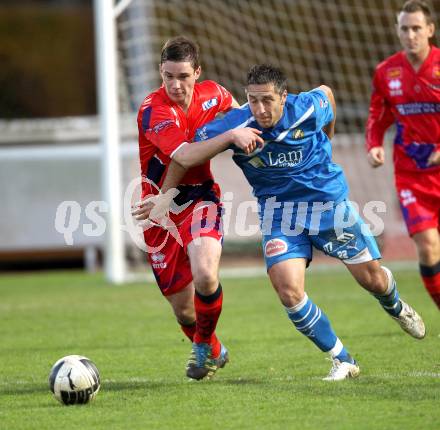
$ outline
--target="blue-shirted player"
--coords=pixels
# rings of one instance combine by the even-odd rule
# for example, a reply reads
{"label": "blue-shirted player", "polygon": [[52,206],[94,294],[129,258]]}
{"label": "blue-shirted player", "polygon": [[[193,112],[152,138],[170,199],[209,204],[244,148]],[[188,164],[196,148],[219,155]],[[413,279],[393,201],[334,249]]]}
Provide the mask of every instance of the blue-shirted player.
{"label": "blue-shirted player", "polygon": [[[312,341],[321,351],[330,353],[334,363],[326,380],[341,380],[359,375],[359,366],[334,332],[326,315],[305,293],[305,270],[312,257],[312,246],[342,261],[360,285],[375,296],[383,307],[411,336],[420,339],[426,335],[423,320],[410,306],[401,300],[391,271],[379,264],[380,252],[366,225],[348,202],[348,187],[341,167],[332,162],[330,139],[334,133],[336,107],[331,89],[325,86],[296,95],[287,93],[287,81],[281,70],[270,65],[256,65],[248,71],[246,91],[248,100],[247,104],[226,114],[224,118],[210,122],[196,132],[196,140],[207,140],[231,130],[250,127],[260,130],[265,143],[250,153],[234,147],[233,161],[242,169],[258,200],[265,260],[271,282],[295,327]],[[200,162],[196,144],[190,144],[183,166],[187,168]],[[179,156],[172,159],[179,164]]]}

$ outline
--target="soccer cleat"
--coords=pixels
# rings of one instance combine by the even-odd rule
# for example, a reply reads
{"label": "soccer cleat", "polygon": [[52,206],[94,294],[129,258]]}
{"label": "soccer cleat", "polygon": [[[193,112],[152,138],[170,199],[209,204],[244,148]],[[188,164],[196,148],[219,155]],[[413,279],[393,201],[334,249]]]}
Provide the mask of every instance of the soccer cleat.
{"label": "soccer cleat", "polygon": [[189,378],[199,380],[204,378],[209,379],[213,377],[217,369],[224,367],[229,360],[227,349],[222,344],[221,347],[220,355],[216,358],[211,357],[211,352],[212,348],[211,345],[204,343],[193,343],[192,351],[187,364],[187,369],[186,373]]}
{"label": "soccer cleat", "polygon": [[412,307],[406,303],[401,300],[400,301],[402,305],[402,310],[398,317],[391,317],[396,320],[402,329],[413,337],[417,339],[424,339],[426,332],[424,323],[422,319]]}
{"label": "soccer cleat", "polygon": [[186,366],[186,370],[187,370],[191,367],[196,366],[196,356],[194,348],[192,348],[191,353]]}
{"label": "soccer cleat", "polygon": [[351,378],[356,378],[360,372],[360,368],[355,360],[354,363],[344,362],[334,357],[332,367],[327,377],[323,378],[324,381],[338,381]]}

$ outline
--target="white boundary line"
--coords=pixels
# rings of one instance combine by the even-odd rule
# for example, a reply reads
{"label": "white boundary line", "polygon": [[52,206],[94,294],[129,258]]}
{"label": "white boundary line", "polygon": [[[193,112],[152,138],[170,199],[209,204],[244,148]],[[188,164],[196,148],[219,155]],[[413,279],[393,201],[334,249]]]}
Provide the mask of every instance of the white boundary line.
{"label": "white boundary line", "polygon": [[[220,268],[220,279],[242,278],[265,277],[267,276],[265,265],[261,265],[227,268]],[[329,273],[348,272],[343,264],[320,264],[318,263],[314,265],[312,264],[306,273]],[[155,282],[155,278],[148,266],[146,263],[144,272],[132,272],[127,274],[126,282],[130,283],[141,282]],[[416,261],[397,261],[386,263],[386,265],[393,271],[418,271],[418,265]]]}

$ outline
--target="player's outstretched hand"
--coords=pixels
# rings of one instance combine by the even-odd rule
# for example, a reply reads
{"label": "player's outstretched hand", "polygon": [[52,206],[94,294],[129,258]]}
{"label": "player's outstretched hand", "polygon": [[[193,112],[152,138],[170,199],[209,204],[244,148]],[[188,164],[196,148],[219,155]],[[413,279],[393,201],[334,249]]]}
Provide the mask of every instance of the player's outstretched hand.
{"label": "player's outstretched hand", "polygon": [[385,152],[383,147],[375,147],[371,148],[368,154],[368,161],[372,167],[376,168],[384,164],[385,158]]}
{"label": "player's outstretched hand", "polygon": [[245,128],[237,129],[233,130],[232,135],[232,141],[237,147],[241,149],[247,154],[252,153],[258,147],[262,147],[264,144],[264,140],[260,137],[261,131],[254,128],[247,127]]}
{"label": "player's outstretched hand", "polygon": [[429,157],[427,163],[428,166],[433,166],[440,165],[440,151],[435,151],[437,152],[432,152]]}
{"label": "player's outstretched hand", "polygon": [[135,217],[135,219],[140,221],[149,219],[162,225],[161,219],[168,218],[168,215],[172,201],[179,192],[176,188],[172,188],[165,193],[160,193],[160,194],[148,197],[136,203],[132,208],[131,214]]}
{"label": "player's outstretched hand", "polygon": [[154,202],[152,201],[153,197],[149,197],[147,198],[142,200],[135,203],[131,208],[131,213],[133,217],[137,220],[145,220],[149,217],[151,210],[154,206]]}

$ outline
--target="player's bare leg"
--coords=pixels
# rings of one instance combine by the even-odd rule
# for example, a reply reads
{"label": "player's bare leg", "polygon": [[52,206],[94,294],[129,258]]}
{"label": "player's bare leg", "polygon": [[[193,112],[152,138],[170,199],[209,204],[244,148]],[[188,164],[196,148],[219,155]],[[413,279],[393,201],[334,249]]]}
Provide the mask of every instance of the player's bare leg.
{"label": "player's bare leg", "polygon": [[194,336],[193,349],[187,369],[187,376],[193,379],[211,378],[217,369],[224,366],[228,360],[228,353],[225,347],[221,345],[216,336],[215,331],[222,307],[222,288],[219,282],[218,273],[222,247],[217,239],[210,237],[197,237],[188,246],[188,255],[190,260],[194,286],[195,290],[194,303],[196,318],[196,330]]}
{"label": "player's bare leg", "polygon": [[171,305],[177,321],[180,325],[182,330],[192,343],[196,326],[196,320],[194,306],[194,286],[191,282],[187,287],[175,294],[171,295],[165,297]]}
{"label": "player's bare leg", "polygon": [[422,339],[425,335],[425,327],[422,319],[411,307],[400,298],[394,278],[391,272],[388,268],[381,266],[378,260],[371,261],[357,264],[346,264],[346,266],[353,276],[362,287],[374,295],[387,313],[398,322],[402,329],[415,338]]}
{"label": "player's bare leg", "polygon": [[295,306],[303,300],[305,295],[305,280],[306,260],[303,258],[294,258],[288,260],[282,261],[273,265],[268,271],[271,282],[282,304],[288,308]]}
{"label": "player's bare leg", "polygon": [[434,228],[431,228],[415,234],[412,236],[417,248],[421,275],[426,289],[437,306],[440,310],[440,238],[438,230]]}
{"label": "player's bare leg", "polygon": [[306,262],[305,258],[293,258],[276,263],[268,269],[268,273],[272,284],[286,310],[288,316],[298,331],[310,339],[321,351],[330,353],[333,361],[333,364],[329,374],[324,380],[331,381],[337,381],[358,376],[359,372],[359,368],[357,364],[350,355],[334,332],[328,319],[321,309],[310,300],[304,290]]}

